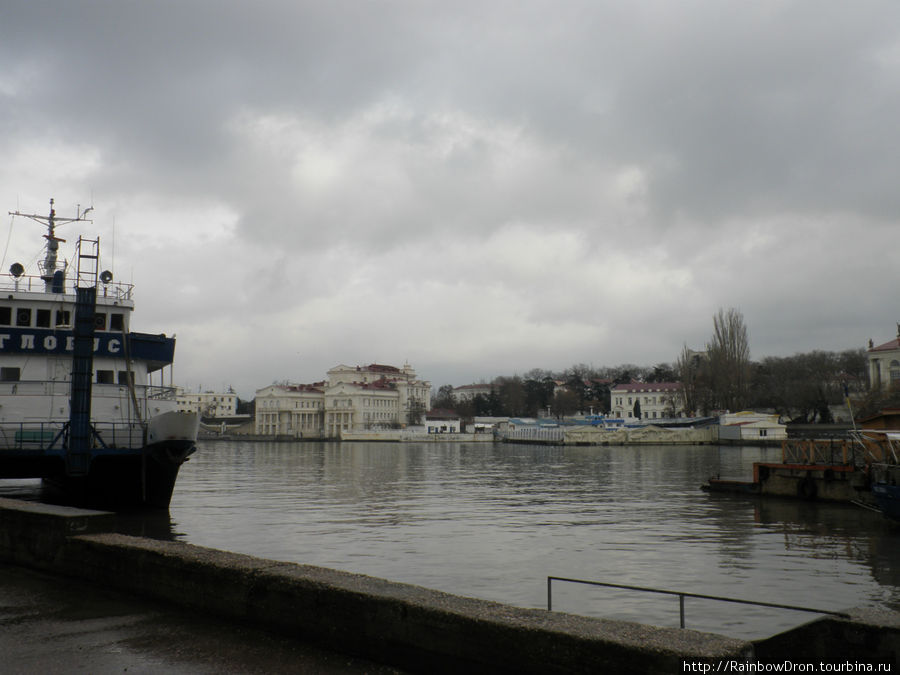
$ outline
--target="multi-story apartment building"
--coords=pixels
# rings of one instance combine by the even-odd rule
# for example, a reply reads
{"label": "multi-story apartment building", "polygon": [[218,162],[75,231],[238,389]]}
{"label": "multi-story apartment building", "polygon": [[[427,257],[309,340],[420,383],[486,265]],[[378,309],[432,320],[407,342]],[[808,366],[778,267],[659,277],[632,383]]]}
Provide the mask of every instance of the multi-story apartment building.
{"label": "multi-story apartment building", "polygon": [[220,393],[207,391],[207,392],[188,393],[179,388],[175,391],[179,411],[196,412],[205,418],[225,418],[237,416],[237,394],[233,392]]}
{"label": "multi-story apartment building", "polygon": [[680,383],[664,382],[652,382],[648,383],[632,382],[631,383],[614,385],[610,388],[611,408],[610,416],[623,419],[627,422],[639,421],[635,413],[638,409],[642,421],[683,416],[683,400]]}
{"label": "multi-story apartment building", "polygon": [[341,431],[359,431],[384,428],[402,427],[421,423],[425,413],[430,407],[431,386],[429,382],[416,379],[416,372],[407,364],[402,369],[387,365],[372,364],[367,366],[337,366],[328,371],[327,381],[306,385],[271,385],[256,392],[256,434],[300,437],[338,437]]}

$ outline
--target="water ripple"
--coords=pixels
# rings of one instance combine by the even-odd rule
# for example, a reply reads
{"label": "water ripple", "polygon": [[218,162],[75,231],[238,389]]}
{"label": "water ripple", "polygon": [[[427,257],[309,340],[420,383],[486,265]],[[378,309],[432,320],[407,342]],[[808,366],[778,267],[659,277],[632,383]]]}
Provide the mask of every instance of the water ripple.
{"label": "water ripple", "polygon": [[[900,606],[900,531],[876,514],[845,506],[707,495],[698,488],[711,475],[747,479],[754,461],[773,460],[779,451],[755,448],[676,447],[592,448],[466,444],[219,443],[205,443],[183,470],[171,506],[172,530],[188,542],[281,560],[328,566],[527,607],[545,607],[547,574],[839,610],[853,606]],[[554,606],[563,611],[677,626],[677,599],[561,584],[554,592]],[[760,637],[809,620],[809,615],[689,600],[689,627],[744,637]]]}

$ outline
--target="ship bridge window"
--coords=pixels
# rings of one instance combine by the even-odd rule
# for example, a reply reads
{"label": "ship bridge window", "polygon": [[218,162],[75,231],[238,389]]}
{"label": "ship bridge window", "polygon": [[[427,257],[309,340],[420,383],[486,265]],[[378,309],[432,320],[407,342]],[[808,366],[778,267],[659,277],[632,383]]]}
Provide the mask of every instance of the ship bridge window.
{"label": "ship bridge window", "polygon": [[32,310],[29,308],[23,308],[16,311],[16,326],[30,326],[31,322]]}
{"label": "ship bridge window", "polygon": [[110,320],[109,329],[112,331],[117,331],[121,332],[124,331],[124,315],[120,313],[114,313],[110,315]]}
{"label": "ship bridge window", "polygon": [[71,324],[70,317],[70,312],[66,310],[57,310],[56,315],[56,326],[66,326]]}
{"label": "ship bridge window", "polygon": [[51,311],[46,309],[38,309],[36,315],[36,326],[38,327],[49,328],[51,321]]}
{"label": "ship bridge window", "polygon": [[13,381],[20,381],[20,368],[16,367],[0,367],[0,381],[8,382]]}
{"label": "ship bridge window", "polygon": [[95,326],[95,330],[105,330],[106,326],[106,313],[96,313],[94,318]]}
{"label": "ship bridge window", "polygon": [[134,383],[134,374],[127,371],[118,371],[118,385],[128,386]]}
{"label": "ship bridge window", "polygon": [[108,370],[96,370],[96,379],[97,383],[102,384],[114,384],[114,371]]}
{"label": "ship bridge window", "polygon": [[0,325],[11,325],[11,307],[0,307]]}

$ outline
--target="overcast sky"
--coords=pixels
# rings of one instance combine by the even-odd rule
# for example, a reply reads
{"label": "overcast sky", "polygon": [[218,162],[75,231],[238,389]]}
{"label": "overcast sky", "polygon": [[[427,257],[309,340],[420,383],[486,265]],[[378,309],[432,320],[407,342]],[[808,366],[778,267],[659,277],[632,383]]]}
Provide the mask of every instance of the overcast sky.
{"label": "overcast sky", "polygon": [[4,0],[0,5],[0,204],[9,241],[2,265],[33,262],[40,242],[38,225],[4,215],[11,210],[45,213],[51,196],[61,216],[93,203],[94,224],[59,236],[100,235],[106,268],[136,285],[135,331],[177,333],[175,382],[195,390],[233,386],[244,399],[276,380],[315,382],[334,364],[409,363],[433,385],[470,383],[538,368],[674,362],[684,344],[701,349],[718,308],[739,308],[749,329],[752,358],[861,347],[893,339],[900,316],[900,2],[888,1],[459,1],[78,1]]}

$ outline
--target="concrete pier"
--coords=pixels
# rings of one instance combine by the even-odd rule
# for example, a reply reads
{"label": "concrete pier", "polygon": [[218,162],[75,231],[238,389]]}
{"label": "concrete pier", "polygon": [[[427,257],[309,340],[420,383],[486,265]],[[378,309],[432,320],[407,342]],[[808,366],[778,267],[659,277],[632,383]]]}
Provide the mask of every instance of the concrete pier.
{"label": "concrete pier", "polygon": [[63,675],[82,674],[175,675],[269,675],[307,673],[322,675],[396,675],[403,671],[324,649],[249,625],[185,610],[176,606],[21,567],[0,564],[0,671],[5,675]]}
{"label": "concrete pier", "polygon": [[[174,542],[143,539],[108,532],[111,514],[0,499],[0,561],[67,577],[74,583],[97,584],[191,611],[249,625],[341,653],[414,672],[566,673],[589,672],[651,673],[684,672],[685,664],[740,662],[761,657],[768,648],[776,652],[777,643],[758,644],[711,634],[519,608],[324,568],[273,561]],[[865,651],[847,643],[844,658],[873,658],[885,663],[895,662],[900,652],[900,620],[892,614],[872,623],[864,616],[845,620],[845,633],[864,636]]]}
{"label": "concrete pier", "polygon": [[730,492],[763,496],[797,498],[809,501],[826,501],[867,504],[875,507],[875,502],[865,473],[847,464],[798,464],[758,462],[753,464],[753,479],[749,481],[710,478],[702,488],[714,492]]}

